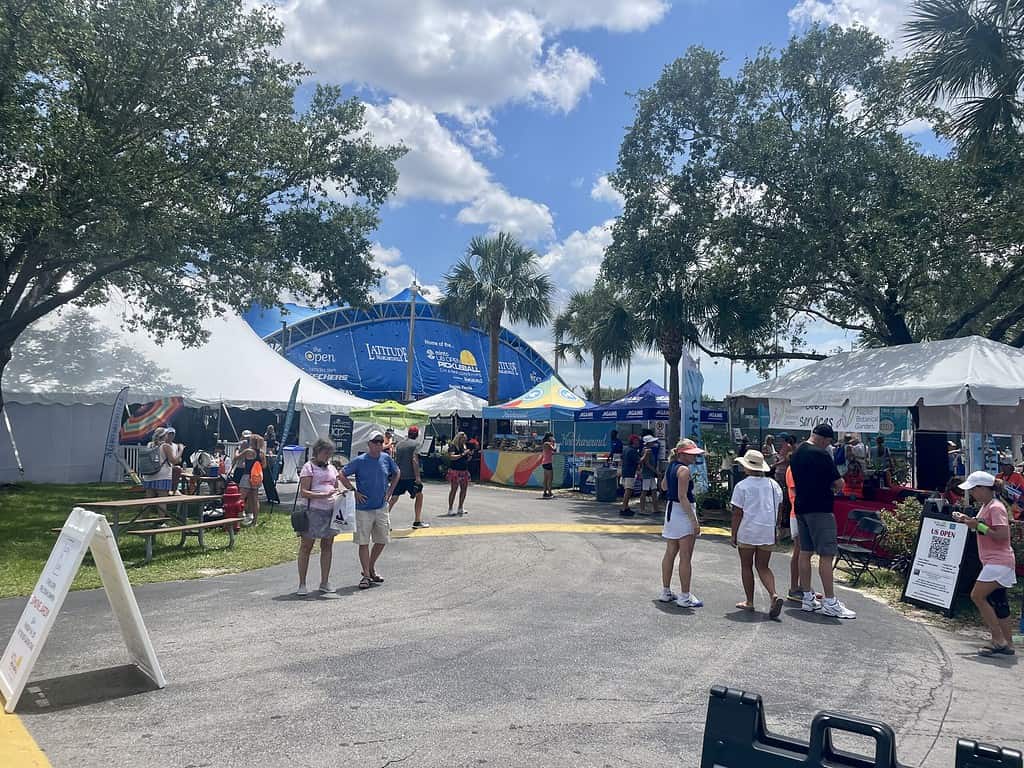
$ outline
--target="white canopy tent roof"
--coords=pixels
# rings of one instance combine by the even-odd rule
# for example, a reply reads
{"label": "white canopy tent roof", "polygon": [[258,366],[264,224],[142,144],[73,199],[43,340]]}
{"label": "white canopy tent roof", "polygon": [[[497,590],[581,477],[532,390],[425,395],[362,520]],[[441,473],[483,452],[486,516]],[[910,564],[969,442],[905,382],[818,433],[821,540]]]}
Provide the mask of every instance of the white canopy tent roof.
{"label": "white canopy tent roof", "polygon": [[409,404],[411,409],[428,413],[432,417],[450,417],[454,415],[478,418],[482,418],[482,409],[488,404],[487,400],[455,388],[450,388],[444,392],[439,393]]}
{"label": "white canopy tent roof", "polygon": [[919,407],[920,429],[984,432],[1024,432],[1024,351],[978,336],[841,353],[799,369],[780,378],[759,383],[730,395],[729,399],[741,405],[758,400],[783,400],[795,405]]}
{"label": "white canopy tent roof", "polygon": [[[120,328],[118,313],[99,310],[91,313],[109,334],[116,335],[121,343],[139,352],[156,368],[166,371],[165,379],[170,383],[158,391],[136,386],[138,370],[124,370],[121,386],[129,386],[130,402],[143,402],[166,396],[183,395],[187,406],[216,406],[223,402],[227,406],[246,409],[285,409],[296,379],[300,381],[298,402],[312,409],[346,413],[352,409],[371,407],[374,403],[330,387],[309,375],[275,352],[261,340],[241,317],[234,315],[206,320],[202,326],[210,335],[205,343],[195,348],[186,348],[174,340],[159,346],[146,332],[126,332]],[[113,404],[119,388],[103,391],[87,382],[76,382],[78,390],[61,385],[34,387],[32,391],[15,391],[18,387],[5,383],[5,400],[10,403],[71,405],[76,404]]]}

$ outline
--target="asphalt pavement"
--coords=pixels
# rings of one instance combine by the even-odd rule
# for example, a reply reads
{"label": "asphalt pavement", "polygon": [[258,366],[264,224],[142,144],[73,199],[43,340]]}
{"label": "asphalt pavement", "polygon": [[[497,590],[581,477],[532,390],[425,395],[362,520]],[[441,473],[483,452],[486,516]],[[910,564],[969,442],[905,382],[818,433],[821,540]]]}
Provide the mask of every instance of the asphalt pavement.
{"label": "asphalt pavement", "polygon": [[[378,564],[386,584],[360,592],[354,544],[335,544],[334,598],[294,598],[294,562],[250,573],[136,587],[135,592],[169,686],[154,692],[131,668],[102,591],[74,592],[68,597],[36,669],[19,716],[54,766],[146,766],[152,768],[290,766],[691,766],[698,765],[709,688],[719,684],[763,695],[770,730],[805,739],[812,716],[823,708],[885,721],[896,729],[901,763],[951,768],[954,739],[962,735],[1022,749],[1019,712],[1024,708],[1020,668],[1014,660],[974,660],[975,634],[956,636],[905,618],[882,603],[845,589],[840,596],[859,616],[844,622],[786,607],[779,622],[733,608],[742,595],[736,553],[721,536],[705,535],[696,543],[694,589],[707,606],[693,611],[657,603],[663,545],[656,532],[572,532],[575,523],[620,523],[613,506],[561,497],[543,502],[537,493],[473,487],[465,519],[438,517],[446,508],[445,487],[430,484],[424,518],[435,527],[393,541]],[[0,637],[9,636],[25,601],[0,600]],[[397,506],[392,525],[406,529],[412,517],[411,500]],[[505,524],[510,532],[457,536],[475,526]],[[788,558],[772,558],[780,587],[788,583]],[[533,523],[564,523],[569,532],[523,530]],[[310,582],[317,583],[318,559],[313,553]]]}

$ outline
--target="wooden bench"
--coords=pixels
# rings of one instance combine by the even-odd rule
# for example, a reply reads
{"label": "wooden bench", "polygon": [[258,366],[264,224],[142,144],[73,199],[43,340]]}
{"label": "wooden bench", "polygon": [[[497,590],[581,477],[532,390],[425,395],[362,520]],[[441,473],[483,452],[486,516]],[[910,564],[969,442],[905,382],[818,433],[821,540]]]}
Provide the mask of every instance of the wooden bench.
{"label": "wooden bench", "polygon": [[[158,525],[170,521],[171,517],[154,517],[150,518],[142,518],[134,520],[129,524],[134,525]],[[51,533],[59,533],[64,529],[61,527],[49,529]]]}
{"label": "wooden bench", "polygon": [[126,530],[123,534],[145,537],[145,564],[151,563],[152,558],[155,535],[171,533],[180,533],[179,547],[184,547],[187,535],[193,532],[197,535],[200,547],[205,549],[204,533],[206,529],[215,528],[224,528],[229,533],[229,540],[228,549],[233,549],[235,541],[235,533],[234,526],[238,523],[238,518],[228,518],[224,519],[200,522],[168,527],[139,530]]}

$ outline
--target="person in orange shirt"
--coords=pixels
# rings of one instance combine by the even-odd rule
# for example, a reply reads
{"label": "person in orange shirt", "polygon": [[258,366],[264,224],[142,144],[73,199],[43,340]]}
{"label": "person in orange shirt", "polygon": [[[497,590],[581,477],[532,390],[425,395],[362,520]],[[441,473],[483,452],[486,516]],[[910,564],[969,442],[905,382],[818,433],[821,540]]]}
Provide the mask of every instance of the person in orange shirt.
{"label": "person in orange shirt", "polygon": [[996,478],[1001,484],[1001,496],[1007,503],[1013,518],[1019,521],[1022,517],[1022,508],[1024,508],[1024,475],[1016,471],[1014,465],[1009,460],[1000,460],[999,473]]}

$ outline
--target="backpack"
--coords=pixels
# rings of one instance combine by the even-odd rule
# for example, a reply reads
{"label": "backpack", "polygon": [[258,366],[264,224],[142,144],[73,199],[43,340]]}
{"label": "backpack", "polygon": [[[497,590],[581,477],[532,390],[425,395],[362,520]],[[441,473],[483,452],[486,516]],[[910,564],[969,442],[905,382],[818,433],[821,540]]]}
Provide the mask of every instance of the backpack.
{"label": "backpack", "polygon": [[251,486],[254,488],[258,488],[263,482],[263,469],[261,464],[259,461],[255,461],[250,469],[249,473]]}
{"label": "backpack", "polygon": [[162,451],[162,444],[141,448],[138,455],[138,472],[142,475],[152,476],[158,473],[162,467],[165,461]]}

